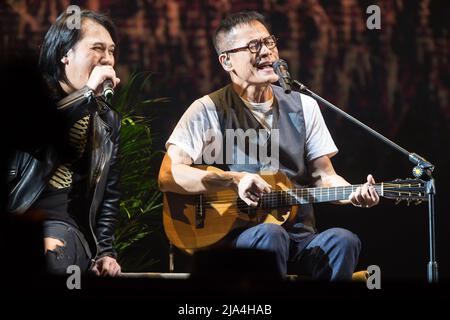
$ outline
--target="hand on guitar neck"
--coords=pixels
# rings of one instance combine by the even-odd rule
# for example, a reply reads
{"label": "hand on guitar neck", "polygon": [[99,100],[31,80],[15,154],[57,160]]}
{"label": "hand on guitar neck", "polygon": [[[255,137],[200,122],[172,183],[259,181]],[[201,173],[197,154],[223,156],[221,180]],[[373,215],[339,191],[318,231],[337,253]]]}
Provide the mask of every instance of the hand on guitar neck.
{"label": "hand on guitar neck", "polygon": [[355,206],[360,207],[369,208],[379,203],[379,196],[375,188],[375,181],[372,175],[369,174],[367,177],[367,182],[361,186],[356,189],[355,192],[352,192],[349,197],[349,201]]}

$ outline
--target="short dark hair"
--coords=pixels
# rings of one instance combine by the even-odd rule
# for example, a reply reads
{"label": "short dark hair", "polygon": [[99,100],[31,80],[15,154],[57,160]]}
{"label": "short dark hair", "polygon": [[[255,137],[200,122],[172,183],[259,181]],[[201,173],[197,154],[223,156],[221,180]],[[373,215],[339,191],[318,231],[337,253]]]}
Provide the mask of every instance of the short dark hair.
{"label": "short dark hair", "polygon": [[228,16],[222,20],[217,28],[214,33],[213,39],[213,43],[217,53],[219,56],[221,53],[221,43],[220,39],[221,35],[225,35],[231,32],[236,26],[244,24],[249,24],[255,21],[257,21],[264,25],[268,31],[270,31],[270,27],[262,14],[254,11],[241,11],[236,13],[235,13]]}
{"label": "short dark hair", "polygon": [[[46,34],[40,50],[39,63],[39,67],[48,86],[51,92],[55,95],[61,91],[59,80],[69,85],[71,85],[65,73],[64,65],[60,61],[63,56],[81,40],[83,31],[82,28],[69,28],[68,24],[74,13],[62,12]],[[117,47],[117,34],[116,29],[112,21],[106,14],[94,12],[89,10],[82,10],[80,13],[81,23],[86,19],[90,19],[102,25],[109,33]]]}

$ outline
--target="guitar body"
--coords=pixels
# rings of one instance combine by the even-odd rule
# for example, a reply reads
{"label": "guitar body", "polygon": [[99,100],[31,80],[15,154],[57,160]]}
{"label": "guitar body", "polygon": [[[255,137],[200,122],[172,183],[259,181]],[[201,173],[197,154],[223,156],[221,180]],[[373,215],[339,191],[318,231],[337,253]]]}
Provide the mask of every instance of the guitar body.
{"label": "guitar body", "polygon": [[[163,222],[165,231],[172,244],[189,254],[198,249],[209,247],[217,243],[233,230],[240,228],[247,228],[263,223],[272,223],[280,225],[294,220],[298,207],[294,206],[274,209],[250,208],[242,201],[234,190],[224,190],[219,192],[200,195],[183,195],[169,192],[164,194],[163,207]],[[274,174],[260,173],[261,177],[272,186],[272,190],[288,190],[292,188],[292,184],[283,173],[278,172]],[[222,172],[218,168],[210,166],[197,167],[209,171]]]}

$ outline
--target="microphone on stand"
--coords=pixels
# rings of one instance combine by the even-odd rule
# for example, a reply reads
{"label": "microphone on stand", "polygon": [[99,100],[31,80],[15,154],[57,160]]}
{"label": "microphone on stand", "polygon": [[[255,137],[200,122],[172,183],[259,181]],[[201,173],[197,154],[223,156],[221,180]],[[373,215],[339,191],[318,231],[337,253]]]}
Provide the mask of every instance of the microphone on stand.
{"label": "microphone on stand", "polygon": [[275,72],[279,77],[279,82],[281,86],[286,94],[290,94],[290,93],[292,89],[292,80],[288,70],[288,66],[286,61],[282,59],[277,59],[279,60],[274,61],[272,65]]}

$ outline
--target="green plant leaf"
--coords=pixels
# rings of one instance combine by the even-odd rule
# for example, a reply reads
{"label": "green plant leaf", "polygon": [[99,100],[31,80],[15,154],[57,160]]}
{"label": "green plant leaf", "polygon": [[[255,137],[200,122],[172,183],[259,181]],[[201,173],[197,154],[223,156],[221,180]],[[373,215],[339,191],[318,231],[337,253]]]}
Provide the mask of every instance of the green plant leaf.
{"label": "green plant leaf", "polygon": [[122,85],[115,95],[112,103],[115,109],[122,114],[120,138],[121,142],[119,154],[119,162],[121,169],[121,182],[122,197],[120,203],[120,213],[116,229],[114,245],[118,254],[118,258],[123,270],[132,271],[144,271],[159,261],[152,254],[158,250],[152,249],[150,238],[153,234],[158,233],[160,238],[164,237],[161,225],[162,217],[162,196],[159,190],[152,166],[153,159],[162,154],[161,150],[153,150],[152,145],[153,140],[150,119],[137,114],[137,108],[148,107],[167,102],[168,98],[148,98],[137,101],[146,85],[149,85],[152,73],[146,72],[141,72],[132,74],[127,82]]}

